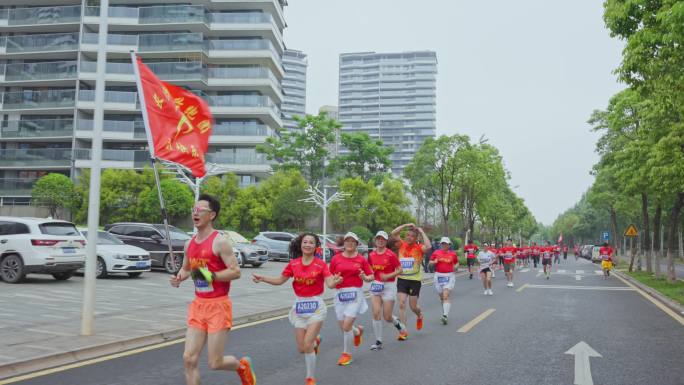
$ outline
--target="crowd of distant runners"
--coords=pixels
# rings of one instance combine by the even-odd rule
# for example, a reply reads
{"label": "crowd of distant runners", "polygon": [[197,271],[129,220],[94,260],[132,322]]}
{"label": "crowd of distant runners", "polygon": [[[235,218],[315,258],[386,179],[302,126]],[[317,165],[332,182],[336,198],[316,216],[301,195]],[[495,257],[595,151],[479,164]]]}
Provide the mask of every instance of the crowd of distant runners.
{"label": "crowd of distant runners", "polygon": [[[337,365],[347,366],[353,362],[352,347],[360,347],[366,332],[356,319],[369,308],[363,288],[365,282],[369,284],[372,319],[373,344],[369,348],[375,351],[383,349],[383,327],[385,323],[397,330],[397,340],[402,341],[409,339],[408,320],[409,311],[415,315],[415,330],[423,329],[424,315],[418,301],[423,285],[423,270],[434,271],[433,285],[442,305],[441,323],[447,325],[451,305],[450,294],[454,287],[459,260],[450,238],[443,237],[433,244],[421,227],[409,223],[397,227],[389,234],[379,230],[373,240],[374,246],[367,258],[359,252],[360,239],[354,232],[344,234],[341,252],[333,256],[329,264],[320,258],[321,242],[315,233],[301,233],[290,244],[290,260],[279,276],[271,277],[253,273],[252,282],[281,285],[291,280],[295,298],[288,318],[293,327],[298,351],[303,355],[306,369],[305,385],[314,385],[317,354],[321,346],[320,331],[327,314],[327,307],[322,297],[326,287],[335,291],[334,310],[343,339],[343,347]],[[189,277],[193,282],[196,296],[188,307],[187,328],[183,358],[187,385],[198,385],[200,380],[199,359],[202,350],[207,344],[209,367],[214,370],[236,371],[243,385],[257,384],[251,359],[247,357],[224,356],[224,349],[232,322],[232,304],[229,294],[231,281],[242,277],[230,241],[212,226],[219,214],[221,205],[213,196],[202,194],[193,208],[192,217],[197,233],[185,244],[185,257],[180,271],[171,278],[171,285],[177,287]],[[550,278],[551,266],[567,258],[568,246],[545,244],[516,245],[509,239],[502,245],[483,243],[481,249],[471,240],[463,247],[469,280],[477,273],[484,287],[484,295],[493,296],[492,283],[496,270],[503,270],[509,288],[514,286],[513,275],[517,267],[542,265],[546,279]],[[599,252],[606,277],[610,274],[613,250],[605,243]],[[398,316],[394,315],[396,301],[398,304]]]}

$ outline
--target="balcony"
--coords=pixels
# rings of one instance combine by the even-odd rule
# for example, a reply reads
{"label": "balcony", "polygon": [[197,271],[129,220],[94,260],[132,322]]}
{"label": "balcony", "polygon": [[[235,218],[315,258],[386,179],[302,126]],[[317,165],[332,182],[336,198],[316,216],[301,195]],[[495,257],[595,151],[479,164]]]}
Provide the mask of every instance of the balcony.
{"label": "balcony", "polygon": [[[258,24],[273,23],[274,19],[269,13],[257,12],[249,12],[209,13],[204,6],[196,5],[168,5],[163,6],[123,7],[110,7],[108,13],[110,24],[117,24],[121,23],[142,25],[151,24],[181,24],[202,23],[213,29],[220,27],[216,24]],[[100,7],[90,6],[85,9],[85,18],[99,17]],[[97,22],[93,19],[87,22]]]}
{"label": "balcony", "polygon": [[[136,140],[134,139],[146,140],[146,134],[143,121],[130,121],[104,120],[103,125],[103,138],[111,140]],[[92,138],[92,131],[94,127],[94,121],[87,119],[79,119],[77,128],[76,129],[76,136],[83,138]]]}
{"label": "balcony", "polygon": [[3,65],[0,74],[1,78],[0,81],[9,82],[20,82],[24,83],[49,81],[56,82],[64,80],[76,80],[78,77],[78,65],[76,61],[59,61],[57,62],[23,63],[16,63]]}
{"label": "balcony", "polygon": [[32,189],[34,185],[38,178],[0,178],[0,196],[31,196]]}
{"label": "balcony", "polygon": [[75,105],[75,90],[71,89],[53,89],[49,90],[30,90],[7,92],[3,93],[2,110],[27,110],[44,109],[73,108]]}
{"label": "balcony", "polygon": [[80,23],[81,17],[81,8],[78,4],[74,6],[63,6],[8,9],[0,10],[0,27],[9,26],[35,26],[44,25],[67,24],[76,24]]}
{"label": "balcony", "polygon": [[65,168],[69,168],[71,164],[71,148],[41,148],[37,149],[6,149],[0,150],[0,168],[19,168],[23,169],[36,168],[46,169]]}
{"label": "balcony", "polygon": [[[105,91],[104,100],[106,109],[115,110],[127,110],[125,111],[135,110],[139,108],[137,92],[133,91]],[[79,90],[78,101],[79,101],[78,105],[80,108],[93,109],[95,108],[95,90]]]}
{"label": "balcony", "polygon": [[[143,168],[149,165],[150,157],[149,151],[145,150],[115,149],[102,149],[102,167],[109,168],[121,168],[125,169],[138,168]],[[91,168],[91,150],[89,149],[79,148],[74,150],[75,167],[80,168]]]}
{"label": "balcony", "polygon": [[5,126],[0,129],[0,137],[3,139],[33,139],[56,138],[71,138],[73,135],[73,123],[72,119],[32,119],[30,120],[18,120],[8,121]]}
{"label": "balcony", "polygon": [[8,36],[0,41],[0,54],[4,53],[9,54],[36,53],[56,52],[73,51],[77,51],[79,47],[79,33],[73,32],[71,33],[59,33],[45,34],[23,35]]}

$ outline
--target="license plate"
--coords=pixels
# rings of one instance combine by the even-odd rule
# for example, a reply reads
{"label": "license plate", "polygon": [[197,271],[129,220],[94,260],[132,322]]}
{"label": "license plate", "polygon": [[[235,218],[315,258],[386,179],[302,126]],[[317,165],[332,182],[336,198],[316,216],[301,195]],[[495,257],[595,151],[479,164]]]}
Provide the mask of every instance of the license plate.
{"label": "license plate", "polygon": [[66,254],[74,254],[76,253],[76,249],[74,248],[64,247],[66,248],[62,248],[63,253]]}
{"label": "license plate", "polygon": [[266,261],[268,260],[268,256],[260,256],[259,259],[261,261]]}
{"label": "license plate", "polygon": [[142,262],[137,262],[136,264],[136,268],[146,268],[150,265],[147,264],[149,263],[144,261]]}

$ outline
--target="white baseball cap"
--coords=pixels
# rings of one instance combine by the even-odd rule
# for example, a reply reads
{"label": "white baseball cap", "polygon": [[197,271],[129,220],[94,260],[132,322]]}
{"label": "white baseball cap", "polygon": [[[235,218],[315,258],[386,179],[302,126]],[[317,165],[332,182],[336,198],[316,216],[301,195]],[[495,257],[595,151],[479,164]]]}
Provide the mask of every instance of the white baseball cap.
{"label": "white baseball cap", "polygon": [[389,238],[388,234],[384,231],[381,230],[377,232],[375,236],[376,238],[379,237],[384,238],[382,239],[388,240]]}
{"label": "white baseball cap", "polygon": [[440,241],[440,243],[445,243],[450,244],[452,243],[450,239],[451,238],[446,237],[442,237]]}
{"label": "white baseball cap", "polygon": [[344,240],[348,239],[346,238],[351,238],[355,240],[358,244],[359,240],[359,239],[357,235],[353,232],[347,232],[344,237]]}

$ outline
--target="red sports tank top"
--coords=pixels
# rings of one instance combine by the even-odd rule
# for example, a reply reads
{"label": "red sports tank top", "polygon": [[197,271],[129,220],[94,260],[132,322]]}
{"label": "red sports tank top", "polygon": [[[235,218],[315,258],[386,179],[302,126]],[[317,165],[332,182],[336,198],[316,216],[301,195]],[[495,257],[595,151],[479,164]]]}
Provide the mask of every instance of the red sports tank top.
{"label": "red sports tank top", "polygon": [[206,268],[211,272],[216,272],[227,269],[227,267],[221,258],[213,252],[213,243],[215,239],[219,234],[218,230],[213,232],[209,237],[200,243],[196,242],[196,235],[192,237],[187,250],[191,271],[191,277],[194,283],[196,296],[200,298],[215,298],[228,295],[230,288],[230,281],[217,281],[209,282],[204,279],[203,275],[195,270],[202,267]]}

